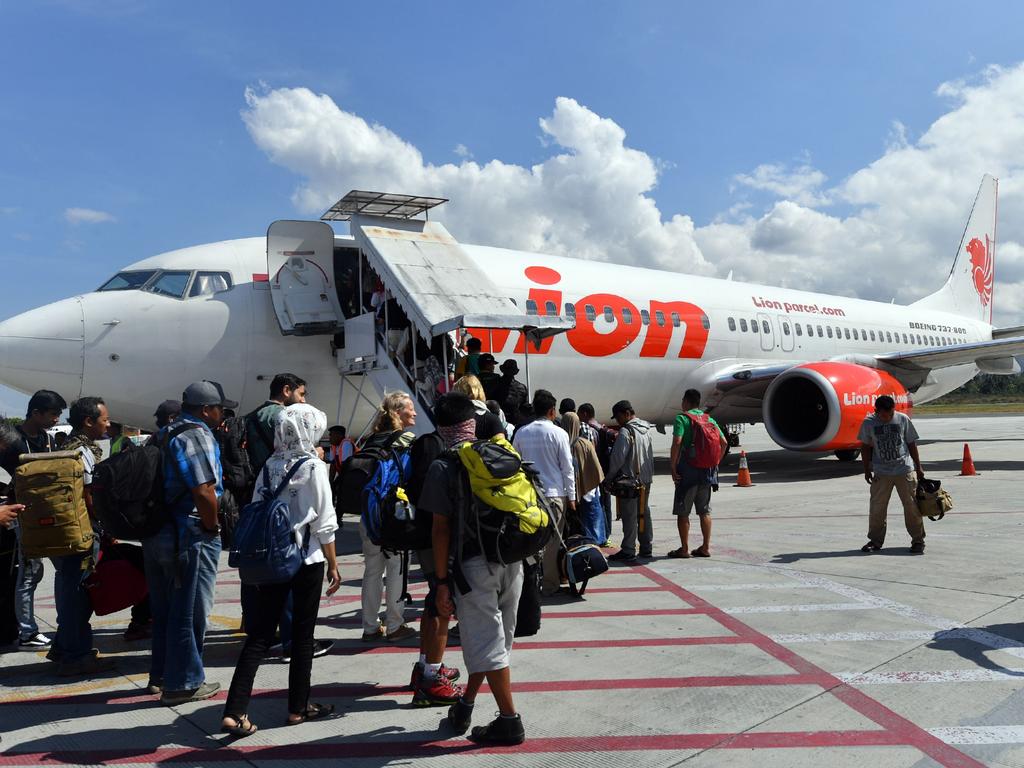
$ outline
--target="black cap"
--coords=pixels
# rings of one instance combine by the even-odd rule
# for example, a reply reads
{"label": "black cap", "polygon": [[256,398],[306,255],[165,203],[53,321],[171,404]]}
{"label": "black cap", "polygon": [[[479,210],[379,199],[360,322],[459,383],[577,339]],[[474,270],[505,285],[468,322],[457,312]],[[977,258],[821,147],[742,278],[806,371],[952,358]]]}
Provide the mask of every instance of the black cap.
{"label": "black cap", "polygon": [[612,412],[613,417],[618,414],[629,412],[635,412],[629,400],[620,400],[613,405]]}
{"label": "black cap", "polygon": [[489,353],[484,353],[479,357],[478,364],[481,367],[488,364],[495,365],[497,361],[493,355]]}
{"label": "black cap", "polygon": [[520,370],[517,361],[513,359],[508,359],[501,364],[500,369],[502,372],[510,375],[518,374]]}
{"label": "black cap", "polygon": [[183,404],[191,406],[210,406],[219,405],[223,407],[233,409],[239,407],[237,402],[226,398],[223,388],[218,382],[203,380],[189,385],[184,392],[182,399]]}
{"label": "black cap", "polygon": [[473,402],[468,396],[458,392],[449,392],[438,397],[434,406],[435,421],[439,427],[447,427],[457,425],[475,418],[476,412]]}
{"label": "black cap", "polygon": [[180,414],[181,410],[181,402],[177,400],[169,399],[159,404],[154,415],[157,418],[164,418]]}

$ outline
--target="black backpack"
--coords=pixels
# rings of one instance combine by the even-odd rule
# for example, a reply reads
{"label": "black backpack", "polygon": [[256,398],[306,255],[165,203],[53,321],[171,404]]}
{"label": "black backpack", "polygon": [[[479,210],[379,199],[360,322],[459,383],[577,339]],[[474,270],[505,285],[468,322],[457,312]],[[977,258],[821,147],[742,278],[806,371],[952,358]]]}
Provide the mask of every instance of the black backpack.
{"label": "black backpack", "polygon": [[156,435],[143,446],[128,448],[97,464],[93,474],[91,489],[95,511],[104,531],[115,539],[140,540],[156,534],[169,519],[169,511],[180,498],[168,502],[164,496],[164,454],[171,439],[190,429],[199,428],[198,424],[186,422],[173,427],[160,439]]}
{"label": "black backpack", "polygon": [[221,447],[221,459],[225,489],[243,493],[250,493],[255,479],[255,474],[251,466],[247,448],[247,418],[235,416],[225,420],[221,429],[216,435]]}
{"label": "black backpack", "polygon": [[381,433],[370,437],[359,450],[343,462],[338,472],[335,483],[336,509],[341,514],[361,515],[363,506],[363,490],[376,472],[379,461],[390,454],[392,444],[402,435],[401,430],[389,433]]}

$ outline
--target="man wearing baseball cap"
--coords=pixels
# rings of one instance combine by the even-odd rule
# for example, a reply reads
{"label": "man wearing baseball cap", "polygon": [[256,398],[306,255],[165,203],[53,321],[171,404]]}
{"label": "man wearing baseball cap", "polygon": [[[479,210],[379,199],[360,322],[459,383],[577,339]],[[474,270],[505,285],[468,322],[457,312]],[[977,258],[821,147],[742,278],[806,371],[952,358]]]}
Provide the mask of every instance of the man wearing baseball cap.
{"label": "man wearing baseball cap", "polygon": [[220,684],[205,682],[202,653],[208,617],[213,606],[214,588],[221,545],[218,517],[218,500],[223,491],[220,451],[214,432],[224,419],[224,410],[238,408],[238,402],[227,399],[220,383],[204,380],[189,385],[183,393],[180,418],[163,428],[157,438],[164,446],[164,494],[170,521],[159,533],[145,541],[147,574],[153,613],[153,640],[149,690],[153,694],[162,693],[161,703],[170,706],[207,699],[217,693]]}
{"label": "man wearing baseball cap", "polygon": [[154,414],[158,431],[163,428],[178,418],[181,412],[181,402],[177,400],[169,399],[162,402],[157,408]]}

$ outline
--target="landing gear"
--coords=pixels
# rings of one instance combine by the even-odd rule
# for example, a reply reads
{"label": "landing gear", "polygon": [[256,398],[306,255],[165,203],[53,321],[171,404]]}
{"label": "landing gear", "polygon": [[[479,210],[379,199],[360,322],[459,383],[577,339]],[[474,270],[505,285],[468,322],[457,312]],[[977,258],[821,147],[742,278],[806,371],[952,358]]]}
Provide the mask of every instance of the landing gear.
{"label": "landing gear", "polygon": [[857,460],[860,455],[860,449],[841,449],[834,452],[838,460],[842,462],[852,462]]}

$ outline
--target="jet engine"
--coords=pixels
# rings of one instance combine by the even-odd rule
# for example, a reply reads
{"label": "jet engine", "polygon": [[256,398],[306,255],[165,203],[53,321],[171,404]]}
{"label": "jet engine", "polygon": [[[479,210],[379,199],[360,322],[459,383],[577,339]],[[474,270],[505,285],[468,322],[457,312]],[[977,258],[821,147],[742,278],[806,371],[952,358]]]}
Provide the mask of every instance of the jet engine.
{"label": "jet engine", "polygon": [[827,451],[859,448],[858,431],[863,419],[873,412],[877,396],[890,395],[895,400],[897,410],[909,413],[912,406],[911,397],[905,388],[887,372],[848,362],[817,362],[792,367],[774,379],[766,392],[763,405],[764,423],[771,438],[784,449],[803,451]]}

